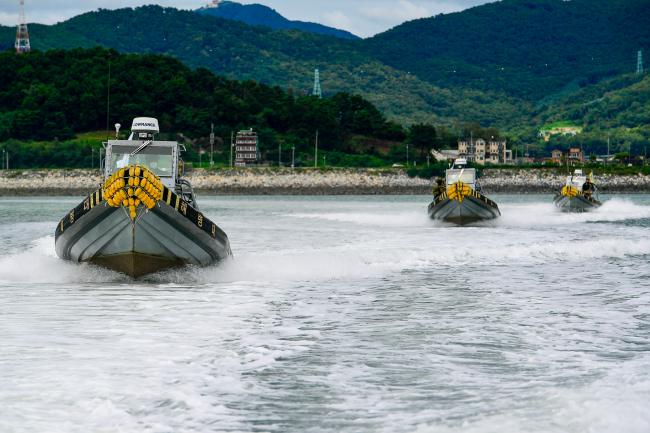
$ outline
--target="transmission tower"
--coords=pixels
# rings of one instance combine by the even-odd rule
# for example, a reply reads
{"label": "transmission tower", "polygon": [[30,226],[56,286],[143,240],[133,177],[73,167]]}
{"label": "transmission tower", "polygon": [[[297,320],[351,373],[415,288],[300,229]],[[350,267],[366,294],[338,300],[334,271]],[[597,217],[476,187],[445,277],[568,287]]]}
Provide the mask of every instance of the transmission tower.
{"label": "transmission tower", "polygon": [[320,78],[319,69],[315,69],[314,78],[314,86],[312,94],[312,96],[316,96],[320,98],[322,98],[322,91],[320,82]]}
{"label": "transmission tower", "polygon": [[20,54],[20,53],[29,52],[31,49],[28,29],[26,21],[25,11],[24,4],[24,0],[20,0],[20,12],[19,23],[17,27],[17,31],[15,45],[16,52]]}
{"label": "transmission tower", "polygon": [[638,51],[637,60],[637,74],[640,75],[644,73],[643,62],[642,50],[640,50]]}

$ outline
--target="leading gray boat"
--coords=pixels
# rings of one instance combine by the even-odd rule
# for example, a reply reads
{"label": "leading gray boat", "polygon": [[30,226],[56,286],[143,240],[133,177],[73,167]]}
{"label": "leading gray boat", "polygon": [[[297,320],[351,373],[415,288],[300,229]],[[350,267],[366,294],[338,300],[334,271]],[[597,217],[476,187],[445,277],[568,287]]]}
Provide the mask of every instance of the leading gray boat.
{"label": "leading gray boat", "polygon": [[446,171],[444,183],[440,180],[434,194],[434,199],[428,208],[429,218],[459,225],[465,225],[487,220],[498,218],[501,214],[497,204],[482,194],[475,169],[466,167],[467,163],[465,159],[457,159],[452,167]]}
{"label": "leading gray boat", "polygon": [[228,237],[218,226],[199,211],[192,185],[180,176],[182,162],[180,157],[183,146],[174,141],[157,141],[156,136],[159,132],[158,120],[151,118],[135,118],[129,140],[112,140],[107,142],[104,166],[104,184],[63,217],[57,226],[55,234],[56,252],[60,258],[76,262],[89,262],[135,277],[183,265],[208,266],[231,255]]}

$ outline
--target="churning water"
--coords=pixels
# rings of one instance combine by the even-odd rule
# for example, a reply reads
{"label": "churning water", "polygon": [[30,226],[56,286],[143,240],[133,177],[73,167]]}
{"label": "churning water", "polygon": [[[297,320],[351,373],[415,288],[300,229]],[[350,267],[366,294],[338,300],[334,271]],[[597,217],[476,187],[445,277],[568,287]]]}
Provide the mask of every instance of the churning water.
{"label": "churning water", "polygon": [[648,433],[650,422],[650,196],[611,198],[596,213],[564,216],[553,209],[550,196],[496,196],[504,216],[499,221],[479,227],[458,228],[436,225],[425,216],[428,197],[202,198],[203,211],[221,225],[230,236],[235,258],[213,268],[173,271],[134,281],[106,270],[63,262],[55,257],[52,234],[58,220],[78,199],[0,199],[0,432],[251,432],[563,432],[595,432]]}

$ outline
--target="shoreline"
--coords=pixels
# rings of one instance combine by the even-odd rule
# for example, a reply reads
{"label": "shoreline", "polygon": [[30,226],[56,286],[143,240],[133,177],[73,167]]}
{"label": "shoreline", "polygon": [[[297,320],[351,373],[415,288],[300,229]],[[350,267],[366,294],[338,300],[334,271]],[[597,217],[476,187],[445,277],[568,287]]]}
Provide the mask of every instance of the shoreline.
{"label": "shoreline", "polygon": [[[402,170],[354,169],[302,170],[257,168],[244,170],[238,169],[225,169],[214,171],[195,169],[185,177],[192,183],[198,195],[226,196],[249,195],[321,195],[430,195],[435,183],[434,179],[411,178]],[[84,196],[96,190],[100,185],[102,180],[97,170],[28,170],[0,171],[0,197],[33,196]],[[566,175],[538,169],[522,170],[485,169],[480,180],[483,191],[487,194],[555,194],[563,184]],[[650,176],[638,175],[602,175],[595,179],[601,193],[614,194],[650,193]]]}

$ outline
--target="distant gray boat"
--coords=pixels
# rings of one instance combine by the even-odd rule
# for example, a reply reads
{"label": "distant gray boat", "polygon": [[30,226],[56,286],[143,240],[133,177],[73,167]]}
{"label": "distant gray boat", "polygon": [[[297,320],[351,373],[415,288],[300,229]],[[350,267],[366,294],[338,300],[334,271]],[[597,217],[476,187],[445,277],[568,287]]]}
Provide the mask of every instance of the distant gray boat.
{"label": "distant gray boat", "polygon": [[598,191],[593,181],[593,174],[588,177],[583,174],[582,170],[576,169],[573,174],[567,177],[565,184],[560,191],[554,198],[554,203],[560,211],[570,213],[579,213],[591,211],[603,205],[598,196]]}
{"label": "distant gray boat", "polygon": [[90,262],[135,277],[183,265],[208,266],[231,255],[228,237],[216,224],[199,212],[192,186],[179,175],[181,145],[171,141],[155,141],[155,135],[159,132],[157,119],[138,118],[133,121],[131,137],[127,140],[114,140],[106,142],[105,181],[103,187],[91,194],[58,223],[55,234],[56,252],[60,258],[77,262]]}
{"label": "distant gray boat", "polygon": [[451,169],[447,170],[444,184],[439,184],[434,194],[434,199],[428,208],[429,218],[459,225],[465,225],[487,220],[498,218],[501,214],[497,204],[482,194],[476,176],[476,170],[472,168],[466,168],[466,161],[458,158]]}

